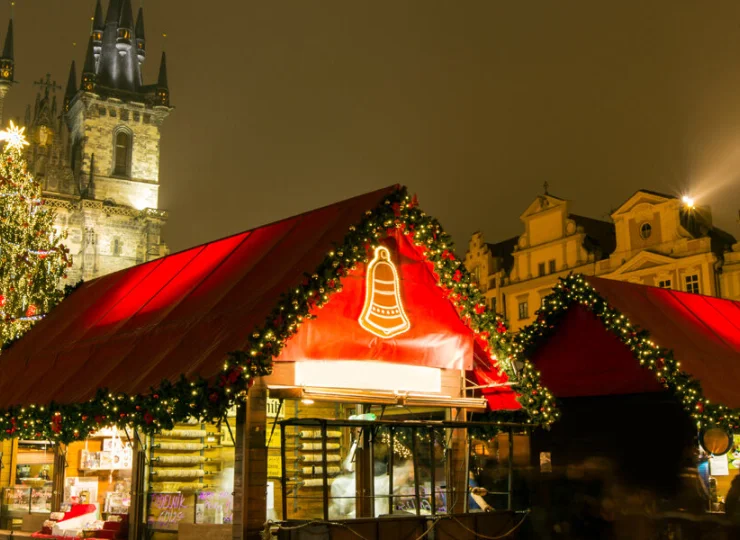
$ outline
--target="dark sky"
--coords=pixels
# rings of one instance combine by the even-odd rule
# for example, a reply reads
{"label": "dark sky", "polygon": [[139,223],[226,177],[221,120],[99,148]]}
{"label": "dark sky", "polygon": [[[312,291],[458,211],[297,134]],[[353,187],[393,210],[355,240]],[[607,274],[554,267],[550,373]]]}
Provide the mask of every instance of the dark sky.
{"label": "dark sky", "polygon": [[[165,31],[170,87],[175,109],[163,128],[160,202],[172,215],[165,236],[173,251],[387,185],[402,182],[418,193],[423,208],[440,219],[463,253],[470,233],[481,229],[489,242],[521,233],[518,217],[547,180],[552,194],[573,200],[575,212],[603,219],[639,187],[677,194],[689,190],[713,209],[716,223],[740,237],[737,215],[740,199],[740,4],[736,0],[623,2],[564,1],[530,2],[419,0],[268,0],[146,0],[144,4],[148,40],[147,83],[155,77]],[[16,85],[6,101],[6,117],[20,115],[36,93],[30,83],[49,71],[63,87],[72,57],[82,63],[94,0],[18,0],[15,9]]]}

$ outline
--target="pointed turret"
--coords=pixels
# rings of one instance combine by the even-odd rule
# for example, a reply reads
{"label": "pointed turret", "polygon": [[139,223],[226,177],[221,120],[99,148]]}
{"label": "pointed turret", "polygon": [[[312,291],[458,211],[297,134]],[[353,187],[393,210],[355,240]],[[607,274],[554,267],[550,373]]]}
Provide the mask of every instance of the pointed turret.
{"label": "pointed turret", "polygon": [[134,30],[133,18],[130,0],[110,0],[103,30],[101,52],[96,71],[97,77],[96,86],[114,91],[137,92],[141,84],[140,66],[133,50]]}
{"label": "pointed turret", "polygon": [[158,105],[169,107],[170,102],[169,99],[169,93],[167,77],[166,54],[163,50],[159,70],[158,81],[156,87],[156,100]]}
{"label": "pointed turret", "polygon": [[5,81],[12,82],[14,79],[14,57],[13,34],[13,20],[10,19],[4,45],[2,56],[0,59],[0,81]]}
{"label": "pointed turret", "polygon": [[130,0],[123,0],[122,6],[118,23],[116,46],[121,56],[124,56],[131,49],[134,27],[132,11]]}
{"label": "pointed turret", "polygon": [[91,35],[88,45],[85,63],[82,70],[81,89],[86,92],[91,92],[94,90],[97,76],[96,75],[93,39]]}
{"label": "pointed turret", "polygon": [[76,68],[75,61],[73,60],[70,67],[70,70],[64,98],[64,110],[66,113],[69,109],[69,105],[71,101],[77,93],[76,77]]}
{"label": "pointed turret", "polygon": [[103,33],[105,26],[102,11],[101,0],[97,0],[92,27],[92,35],[94,47],[94,53],[96,62],[98,61],[101,53]]}
{"label": "pointed turret", "polygon": [[2,57],[5,59],[14,60],[13,32],[13,21],[14,20],[10,19],[4,45]]}
{"label": "pointed turret", "polygon": [[121,0],[110,0],[107,11],[105,21],[105,27],[109,24],[113,23],[117,25],[119,21],[120,17],[121,9]]}
{"label": "pointed turret", "polygon": [[137,57],[140,63],[144,62],[146,54],[145,41],[144,19],[143,12],[143,8],[140,7],[138,13],[136,22],[135,33],[136,49]]}

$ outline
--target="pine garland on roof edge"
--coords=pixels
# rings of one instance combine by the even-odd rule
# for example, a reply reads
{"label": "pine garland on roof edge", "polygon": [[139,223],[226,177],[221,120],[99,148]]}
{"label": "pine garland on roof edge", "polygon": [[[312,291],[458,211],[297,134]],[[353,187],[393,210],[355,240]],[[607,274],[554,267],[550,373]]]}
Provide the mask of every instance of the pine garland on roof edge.
{"label": "pine garland on roof edge", "polygon": [[181,378],[174,383],[166,380],[145,394],[129,396],[100,389],[92,399],[83,403],[31,405],[0,411],[0,439],[16,437],[48,440],[67,443],[83,439],[96,430],[106,426],[131,427],[150,433],[172,428],[174,424],[195,417],[202,421],[217,422],[224,418],[229,408],[244,398],[255,377],[271,374],[273,360],[305,321],[315,317],[313,312],[327,303],[332,294],[342,290],[341,279],[358,264],[368,262],[369,255],[380,240],[395,230],[400,230],[421,250],[432,267],[443,293],[456,308],[461,318],[475,333],[495,364],[514,383],[513,387],[526,414],[526,422],[535,425],[550,426],[559,415],[553,395],[539,383],[539,372],[527,361],[523,361],[520,371],[514,366],[518,348],[500,318],[486,309],[485,300],[461,262],[454,254],[452,241],[437,220],[420,211],[415,198],[410,197],[405,188],[397,188],[377,208],[367,211],[360,224],[351,226],[342,243],[330,250],[315,272],[281,296],[262,327],[255,329],[246,348],[229,354],[219,376],[211,380]]}

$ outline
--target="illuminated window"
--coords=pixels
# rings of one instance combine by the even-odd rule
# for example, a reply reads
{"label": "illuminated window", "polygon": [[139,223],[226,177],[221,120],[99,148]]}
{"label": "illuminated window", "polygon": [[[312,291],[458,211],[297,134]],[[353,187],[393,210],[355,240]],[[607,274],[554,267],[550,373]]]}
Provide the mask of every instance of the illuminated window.
{"label": "illuminated window", "polygon": [[477,266],[472,269],[471,274],[472,279],[475,284],[478,285],[480,284],[480,268],[481,267]]}
{"label": "illuminated window", "polygon": [[[193,421],[176,424],[173,429],[163,431],[154,436],[148,455],[149,490],[147,500],[147,523],[151,530],[176,534],[180,523],[227,525],[233,522],[233,499],[235,468],[236,409],[232,409],[219,425]],[[273,437],[271,443],[279,442],[279,437]]]}
{"label": "illuminated window", "polygon": [[667,280],[660,280],[657,285],[661,288],[669,289],[672,287],[672,283],[670,279],[665,279]]}
{"label": "illuminated window", "polygon": [[528,303],[527,301],[523,301],[518,304],[519,320],[528,318]]}
{"label": "illuminated window", "polygon": [[550,260],[549,263],[549,273],[555,273],[556,271],[556,261],[554,260]]}
{"label": "illuminated window", "polygon": [[640,235],[643,239],[647,239],[651,236],[652,230],[652,226],[648,223],[643,223],[640,228]]}
{"label": "illuminated window", "polygon": [[114,163],[114,169],[113,174],[117,176],[130,176],[131,143],[132,139],[131,135],[126,131],[120,129],[115,136]]}
{"label": "illuminated window", "polygon": [[686,286],[685,290],[690,293],[698,294],[700,293],[698,275],[694,274],[685,276],[685,286]]}

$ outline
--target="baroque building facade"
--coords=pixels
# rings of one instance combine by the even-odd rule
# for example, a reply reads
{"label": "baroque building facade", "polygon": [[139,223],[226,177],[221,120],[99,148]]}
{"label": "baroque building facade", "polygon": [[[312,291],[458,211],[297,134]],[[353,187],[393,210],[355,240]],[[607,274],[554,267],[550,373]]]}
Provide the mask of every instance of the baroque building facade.
{"label": "baroque building facade", "polygon": [[640,189],[611,214],[612,222],[587,218],[570,212],[571,202],[551,195],[545,188],[545,193],[534,200],[520,217],[525,230],[521,235],[495,244],[486,243],[481,233],[476,233],[471,237],[465,259],[466,266],[476,278],[491,308],[505,317],[511,329],[516,331],[533,322],[536,312],[559,279],[573,272],[733,299],[740,299],[740,245],[734,237],[712,225],[711,209],[686,204],[677,197]]}
{"label": "baroque building facade", "polygon": [[110,0],[104,18],[101,0],[97,0],[84,63],[79,80],[73,60],[62,101],[58,104],[56,92],[61,89],[47,76],[35,83],[40,88],[34,106],[26,110],[25,121],[30,144],[26,154],[30,169],[43,187],[45,204],[57,211],[56,227],[68,234],[65,243],[72,255],[73,266],[68,273],[68,284],[90,279],[165,255],[168,251],[161,238],[161,230],[168,215],[158,207],[161,126],[171,110],[165,56],[162,52],[157,83],[145,85],[142,79],[142,64],[147,59],[143,11],[140,7],[135,23],[130,0]]}

